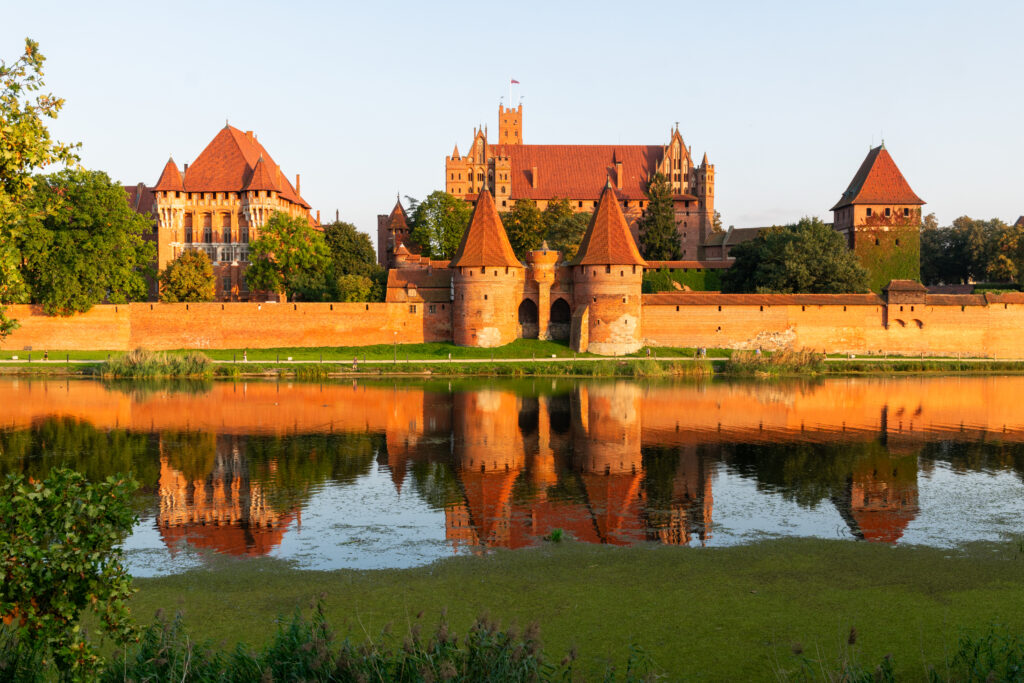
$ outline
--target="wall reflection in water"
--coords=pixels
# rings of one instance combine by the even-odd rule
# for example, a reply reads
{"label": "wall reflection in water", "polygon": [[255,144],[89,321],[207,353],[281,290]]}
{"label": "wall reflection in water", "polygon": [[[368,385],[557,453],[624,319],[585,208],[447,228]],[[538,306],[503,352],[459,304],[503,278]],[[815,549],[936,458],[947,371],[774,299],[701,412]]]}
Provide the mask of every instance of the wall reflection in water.
{"label": "wall reflection in water", "polygon": [[328,486],[354,492],[377,473],[390,477],[394,500],[413,495],[425,509],[441,512],[449,552],[531,546],[558,528],[583,542],[621,544],[649,541],[668,544],[706,544],[714,538],[714,486],[726,476],[753,483],[764,500],[776,495],[806,510],[832,506],[852,537],[883,543],[896,543],[922,512],[918,479],[938,466],[957,472],[1024,472],[1024,418],[1011,405],[1024,386],[1019,378],[925,379],[921,380],[839,380],[810,385],[712,384],[668,386],[627,383],[531,383],[503,386],[389,385],[215,384],[196,392],[122,390],[94,382],[0,381],[0,470],[38,473],[62,463],[95,478],[130,470],[144,483],[138,507],[172,553],[185,545],[237,555],[266,555],[283,546],[287,533],[301,528],[303,513]]}

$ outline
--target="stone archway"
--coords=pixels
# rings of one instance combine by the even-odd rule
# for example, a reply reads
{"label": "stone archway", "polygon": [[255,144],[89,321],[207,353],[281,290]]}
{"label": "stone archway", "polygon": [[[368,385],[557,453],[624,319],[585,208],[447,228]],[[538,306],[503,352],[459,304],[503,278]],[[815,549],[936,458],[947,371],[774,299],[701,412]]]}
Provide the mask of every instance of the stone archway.
{"label": "stone archway", "polygon": [[538,314],[538,308],[535,302],[531,299],[524,299],[520,305],[518,311],[518,316],[519,336],[522,338],[538,338],[539,329]]}
{"label": "stone archway", "polygon": [[551,305],[549,320],[549,338],[553,340],[568,340],[570,336],[571,324],[571,310],[569,305],[564,298],[557,298]]}

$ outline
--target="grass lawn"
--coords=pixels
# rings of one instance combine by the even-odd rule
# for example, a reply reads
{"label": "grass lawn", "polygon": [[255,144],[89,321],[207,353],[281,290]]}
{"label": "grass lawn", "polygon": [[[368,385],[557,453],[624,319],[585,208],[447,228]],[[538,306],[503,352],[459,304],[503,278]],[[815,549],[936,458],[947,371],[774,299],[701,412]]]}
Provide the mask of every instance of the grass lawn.
{"label": "grass lawn", "polygon": [[[994,622],[1024,631],[1024,546],[1020,543],[978,545],[959,550],[880,546],[846,541],[774,540],[742,547],[708,549],[649,546],[619,548],[572,543],[548,544],[538,549],[456,558],[411,570],[313,572],[296,570],[279,561],[212,559],[207,567],[176,576],[137,580],[132,610],[144,622],[159,608],[172,613],[181,609],[193,636],[231,647],[239,641],[260,645],[272,633],[274,617],[308,607],[311,598],[323,594],[328,618],[339,634],[359,639],[376,638],[388,622],[400,639],[417,620],[430,630],[445,607],[454,630],[462,635],[474,617],[486,613],[505,624],[539,622],[546,653],[557,662],[572,645],[578,649],[580,672],[597,677],[609,663],[622,666],[632,645],[639,645],[669,679],[772,680],[798,675],[805,659],[820,660],[825,670],[837,670],[842,662],[857,661],[870,671],[888,654],[893,654],[898,680],[925,679],[929,664],[941,670],[963,630],[982,630]],[[857,629],[856,645],[847,645],[851,627]]]}

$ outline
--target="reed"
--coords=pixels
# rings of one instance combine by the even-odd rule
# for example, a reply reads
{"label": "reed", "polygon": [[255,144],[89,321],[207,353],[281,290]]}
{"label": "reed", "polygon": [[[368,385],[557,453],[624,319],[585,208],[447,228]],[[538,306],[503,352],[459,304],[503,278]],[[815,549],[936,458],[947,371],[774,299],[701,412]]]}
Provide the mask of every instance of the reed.
{"label": "reed", "polygon": [[808,349],[794,350],[788,349],[770,353],[759,353],[752,351],[735,351],[724,365],[724,371],[729,374],[740,375],[754,375],[815,374],[825,371],[826,359],[825,355]]}
{"label": "reed", "polygon": [[101,377],[134,379],[171,378],[212,378],[212,365],[210,359],[200,352],[192,351],[181,354],[171,354],[164,352],[155,352],[142,349],[136,349],[106,361],[98,367],[98,373]]}

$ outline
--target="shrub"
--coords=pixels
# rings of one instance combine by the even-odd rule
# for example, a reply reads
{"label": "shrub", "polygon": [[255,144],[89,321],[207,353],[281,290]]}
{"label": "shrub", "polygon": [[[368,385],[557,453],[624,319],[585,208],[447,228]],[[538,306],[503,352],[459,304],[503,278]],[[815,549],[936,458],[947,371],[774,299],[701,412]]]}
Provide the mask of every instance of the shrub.
{"label": "shrub", "polygon": [[100,617],[100,632],[124,644],[133,633],[126,602],[131,594],[130,578],[123,566],[119,546],[136,521],[130,507],[130,495],[137,485],[132,479],[112,477],[101,483],[89,483],[81,474],[67,469],[54,469],[44,481],[9,474],[0,486],[0,680],[37,680],[53,667],[65,678],[78,679],[87,678],[103,663],[79,622],[87,609]]}
{"label": "shrub", "polygon": [[733,353],[725,365],[725,372],[736,374],[780,374],[813,373],[822,372],[825,368],[825,355],[808,349],[798,350],[792,350],[788,349],[771,353],[758,353],[751,351],[737,351]]}
{"label": "shrub", "polygon": [[193,351],[182,354],[171,354],[163,352],[153,352],[142,349],[136,349],[125,354],[113,358],[102,364],[98,373],[105,377],[124,378],[205,378],[212,376],[212,365],[210,359],[204,354]]}

